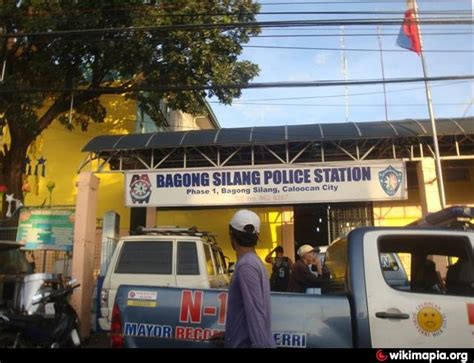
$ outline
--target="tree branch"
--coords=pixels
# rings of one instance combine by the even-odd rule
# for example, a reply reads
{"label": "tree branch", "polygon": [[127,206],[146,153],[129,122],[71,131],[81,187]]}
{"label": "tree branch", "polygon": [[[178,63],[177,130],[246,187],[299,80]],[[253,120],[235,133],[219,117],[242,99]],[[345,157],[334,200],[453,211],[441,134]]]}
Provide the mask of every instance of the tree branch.
{"label": "tree branch", "polygon": [[[71,97],[66,95],[67,94],[62,94],[54,103],[38,120],[37,125],[38,129],[38,133],[41,133],[44,129],[50,125],[52,121],[62,113],[66,111],[70,108],[70,101]],[[95,94],[87,93],[82,93],[74,96],[74,102],[76,106],[95,98],[101,96],[95,92]]]}

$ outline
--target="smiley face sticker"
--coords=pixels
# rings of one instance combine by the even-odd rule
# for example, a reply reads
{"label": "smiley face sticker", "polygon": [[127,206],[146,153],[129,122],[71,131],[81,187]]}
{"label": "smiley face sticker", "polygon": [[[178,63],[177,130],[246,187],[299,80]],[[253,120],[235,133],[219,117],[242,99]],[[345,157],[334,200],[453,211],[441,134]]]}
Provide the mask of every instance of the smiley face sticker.
{"label": "smiley face sticker", "polygon": [[424,303],[416,306],[416,311],[413,315],[412,319],[418,331],[423,335],[428,337],[433,336],[433,337],[441,335],[446,327],[446,316],[442,313],[441,308],[437,304],[431,303]]}

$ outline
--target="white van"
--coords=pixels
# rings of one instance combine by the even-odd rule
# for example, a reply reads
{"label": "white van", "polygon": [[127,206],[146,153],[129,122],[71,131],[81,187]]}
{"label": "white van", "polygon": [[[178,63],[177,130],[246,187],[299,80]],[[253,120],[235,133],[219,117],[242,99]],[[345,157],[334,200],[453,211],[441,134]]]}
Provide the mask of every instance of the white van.
{"label": "white van", "polygon": [[213,236],[206,232],[199,232],[194,228],[161,227],[148,229],[142,228],[141,235],[123,237],[118,243],[110,261],[101,290],[101,318],[99,318],[99,326],[104,330],[110,330],[111,315],[116,293],[119,286],[127,284],[132,285],[201,288],[227,288],[230,282],[230,277],[224,256]]}

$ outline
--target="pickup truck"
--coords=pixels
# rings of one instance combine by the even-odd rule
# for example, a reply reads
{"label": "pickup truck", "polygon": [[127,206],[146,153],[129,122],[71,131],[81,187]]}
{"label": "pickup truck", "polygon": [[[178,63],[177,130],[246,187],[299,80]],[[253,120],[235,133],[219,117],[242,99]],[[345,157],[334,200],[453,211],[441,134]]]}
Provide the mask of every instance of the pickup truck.
{"label": "pickup truck", "polygon": [[[353,230],[347,236],[336,241],[327,248],[325,263],[330,272],[330,278],[321,282],[321,294],[272,292],[272,328],[277,347],[316,348],[437,348],[441,347],[474,348],[474,232],[433,228],[365,227]],[[118,289],[113,308],[111,330],[112,347],[215,347],[208,339],[214,333],[225,329],[227,298],[227,290],[122,285]]]}

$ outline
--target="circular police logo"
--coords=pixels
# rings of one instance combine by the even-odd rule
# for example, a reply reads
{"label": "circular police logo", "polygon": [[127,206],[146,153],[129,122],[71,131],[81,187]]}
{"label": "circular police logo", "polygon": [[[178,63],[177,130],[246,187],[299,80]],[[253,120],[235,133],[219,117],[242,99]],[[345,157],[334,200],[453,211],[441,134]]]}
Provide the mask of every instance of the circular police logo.
{"label": "circular police logo", "polygon": [[144,203],[144,202],[148,203],[151,195],[151,184],[147,175],[143,174],[144,175],[133,175],[130,184],[130,194],[133,203]]}
{"label": "circular police logo", "polygon": [[390,196],[394,196],[398,190],[401,184],[403,174],[399,171],[390,165],[390,166],[383,170],[379,172],[379,181],[382,188],[386,194]]}

